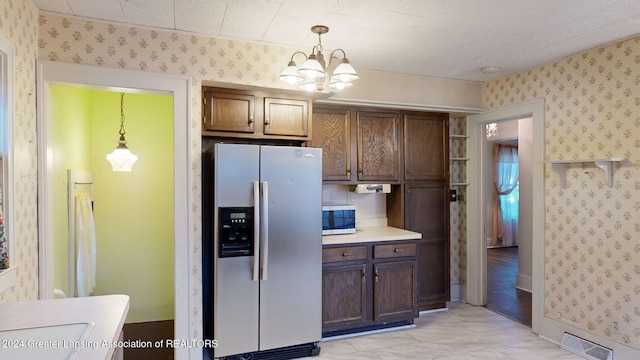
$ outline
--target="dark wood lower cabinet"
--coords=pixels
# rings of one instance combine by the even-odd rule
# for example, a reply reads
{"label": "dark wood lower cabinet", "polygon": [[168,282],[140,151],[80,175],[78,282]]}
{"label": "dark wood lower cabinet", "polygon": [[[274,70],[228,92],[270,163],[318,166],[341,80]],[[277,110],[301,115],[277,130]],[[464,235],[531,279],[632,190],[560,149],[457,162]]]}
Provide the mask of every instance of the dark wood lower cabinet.
{"label": "dark wood lower cabinet", "polygon": [[417,270],[417,266],[416,261],[393,261],[395,262],[373,263],[375,281],[374,286],[374,308],[373,320],[379,322],[403,320],[408,318],[412,319],[418,316],[416,301],[416,290],[417,284],[416,280]]}
{"label": "dark wood lower cabinet", "polygon": [[418,299],[420,311],[443,308],[446,308],[446,303],[449,299],[449,292],[448,258],[448,242],[443,239],[432,239],[428,240],[423,240],[418,243],[418,262],[419,266],[418,287]]}
{"label": "dark wood lower cabinet", "polygon": [[327,294],[323,298],[323,329],[337,329],[347,327],[357,327],[361,326],[365,323],[366,319],[367,296],[366,295],[366,264],[354,264],[356,265],[336,266],[323,268],[323,294]]}
{"label": "dark wood lower cabinet", "polygon": [[447,307],[446,303],[450,296],[450,286],[449,261],[450,257],[449,240],[449,203],[448,199],[449,189],[447,182],[431,182],[411,183],[405,185],[405,220],[404,227],[409,230],[421,233],[423,238],[418,243],[417,261],[418,265],[418,305],[420,311]]}
{"label": "dark wood lower cabinet", "polygon": [[358,331],[403,323],[411,323],[418,316],[417,295],[417,240],[404,240],[324,246],[323,251],[323,335],[341,332]]}

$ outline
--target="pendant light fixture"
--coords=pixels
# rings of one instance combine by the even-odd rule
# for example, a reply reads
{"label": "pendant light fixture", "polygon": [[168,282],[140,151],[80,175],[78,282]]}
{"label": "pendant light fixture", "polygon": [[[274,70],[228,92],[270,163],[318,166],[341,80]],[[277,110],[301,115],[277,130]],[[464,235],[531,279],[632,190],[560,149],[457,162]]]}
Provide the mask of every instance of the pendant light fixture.
{"label": "pendant light fixture", "polygon": [[124,112],[124,93],[121,93],[121,103],[120,107],[121,113],[120,129],[119,131],[120,137],[118,143],[118,145],[112,153],[106,155],[106,159],[110,162],[113,171],[122,172],[131,172],[133,164],[136,162],[138,157],[132,153],[126,145],[124,123],[125,119]]}
{"label": "pendant light fixture", "polygon": [[[322,52],[321,35],[329,32],[329,27],[322,25],[316,25],[311,28],[312,33],[318,34],[318,44],[314,46],[310,55],[308,57],[304,52],[298,51],[294,52],[288,65],[279,77],[280,80],[293,84],[299,83],[299,87],[308,91],[324,92],[331,91],[338,91],[353,85],[353,81],[359,78],[355,70],[350,64],[346,57],[346,53],[341,49],[337,49],[331,52],[327,64]],[[294,57],[299,54],[305,56],[305,61],[299,68],[295,62]],[[331,63],[335,58],[339,63],[332,72],[330,68]],[[342,59],[337,58],[337,53],[342,53]]]}

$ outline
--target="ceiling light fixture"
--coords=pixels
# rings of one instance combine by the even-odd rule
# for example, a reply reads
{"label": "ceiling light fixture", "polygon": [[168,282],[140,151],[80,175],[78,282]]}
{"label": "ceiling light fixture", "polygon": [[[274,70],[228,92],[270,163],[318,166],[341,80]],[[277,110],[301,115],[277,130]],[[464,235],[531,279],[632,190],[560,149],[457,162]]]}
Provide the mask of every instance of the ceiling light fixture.
{"label": "ceiling light fixture", "polygon": [[495,66],[485,66],[480,69],[482,73],[488,74],[492,74],[497,72],[501,69],[499,67]]}
{"label": "ceiling light fixture", "polygon": [[106,159],[110,162],[113,171],[122,172],[131,172],[133,164],[136,162],[138,157],[131,152],[126,145],[124,123],[125,119],[124,112],[124,93],[121,93],[121,104],[120,102],[121,117],[120,128],[119,132],[120,136],[118,143],[118,145],[112,153],[106,155]]}
{"label": "ceiling light fixture", "polygon": [[[321,35],[329,32],[329,27],[322,25],[311,26],[311,31],[318,35],[318,44],[314,46],[310,55],[308,57],[303,51],[296,51],[292,54],[291,59],[288,65],[279,77],[280,80],[293,84],[299,83],[299,87],[308,91],[325,92],[326,90],[331,91],[338,91],[353,85],[353,81],[359,78],[355,70],[350,64],[343,49],[339,49],[333,50],[330,54],[328,63],[325,63],[321,41]],[[306,59],[299,69],[293,58],[299,54],[303,55]],[[331,73],[329,66],[334,59],[340,62]],[[337,52],[342,52],[342,60],[335,56]]]}

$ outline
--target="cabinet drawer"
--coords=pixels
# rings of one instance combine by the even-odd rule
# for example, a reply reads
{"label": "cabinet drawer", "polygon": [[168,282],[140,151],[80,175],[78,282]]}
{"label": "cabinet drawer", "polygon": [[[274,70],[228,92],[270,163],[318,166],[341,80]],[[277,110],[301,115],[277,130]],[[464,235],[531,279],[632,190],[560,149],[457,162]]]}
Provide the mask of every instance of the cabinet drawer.
{"label": "cabinet drawer", "polygon": [[375,245],[373,250],[374,254],[374,258],[386,258],[407,257],[411,257],[416,256],[416,243],[404,243],[402,244],[395,244]]}
{"label": "cabinet drawer", "polygon": [[367,260],[367,246],[350,246],[348,247],[326,248],[323,249],[323,263],[336,262],[340,262],[358,260]]}

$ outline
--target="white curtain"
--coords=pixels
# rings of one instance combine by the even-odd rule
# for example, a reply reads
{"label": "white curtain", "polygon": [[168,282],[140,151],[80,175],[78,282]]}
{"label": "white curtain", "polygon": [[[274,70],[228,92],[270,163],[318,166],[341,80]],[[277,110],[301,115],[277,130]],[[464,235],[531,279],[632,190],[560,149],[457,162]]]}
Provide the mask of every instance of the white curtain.
{"label": "white curtain", "polygon": [[497,143],[493,145],[494,175],[494,186],[492,207],[491,230],[491,241],[490,246],[514,246],[518,244],[518,217],[519,195],[519,186],[518,176],[519,172],[518,161],[518,151],[516,145],[501,144]]}
{"label": "white curtain", "polygon": [[75,200],[75,217],[76,221],[75,236],[76,258],[76,282],[77,296],[82,297],[91,295],[95,288],[96,264],[96,248],[95,229],[91,198],[89,194],[78,194]]}

